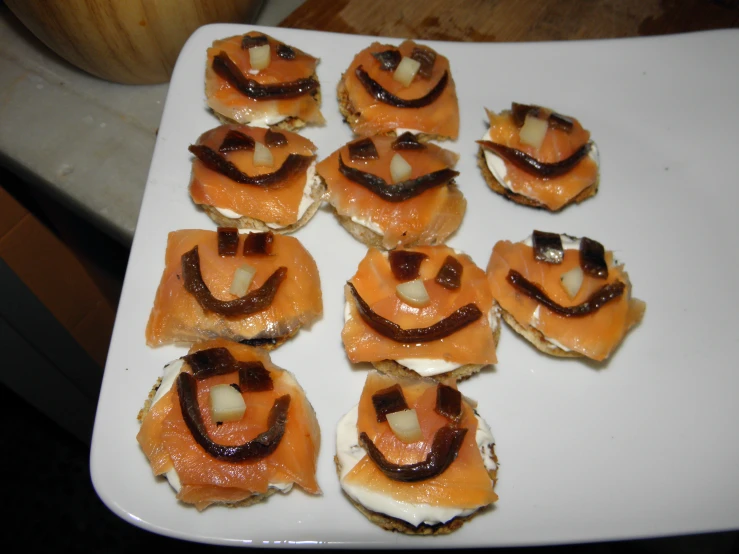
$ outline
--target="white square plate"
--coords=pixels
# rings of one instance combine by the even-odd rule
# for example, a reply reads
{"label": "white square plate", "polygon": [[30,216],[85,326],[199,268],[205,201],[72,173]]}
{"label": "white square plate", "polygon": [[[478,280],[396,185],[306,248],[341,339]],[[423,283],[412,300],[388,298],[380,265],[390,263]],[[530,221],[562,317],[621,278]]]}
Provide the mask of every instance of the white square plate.
{"label": "white square plate", "polygon": [[[164,364],[186,352],[185,347],[148,348],[143,335],[163,266],[167,232],[184,228],[216,229],[214,223],[191,202],[187,190],[192,159],[186,147],[219,122],[206,107],[203,82],[206,50],[213,41],[255,28],[321,58],[318,74],[323,90],[324,127],[306,129],[303,134],[316,143],[320,160],[352,138],[335,102],[334,88],[355,54],[375,40],[369,37],[233,25],[212,25],[199,29],[185,45],[173,74],[145,192],[100,395],[91,452],[91,474],[96,491],[110,509],[125,520],[156,533],[207,543],[262,546],[445,547],[528,545],[620,539],[734,529],[739,527],[739,443],[737,439],[739,375],[735,352],[739,344],[739,297],[736,286],[739,250],[739,184],[738,179],[739,79],[734,53],[739,52],[739,30],[649,38],[579,42],[498,44],[428,42],[449,59],[461,103],[460,139],[442,144],[460,154],[458,182],[469,203],[463,225],[448,244],[467,253],[484,269],[496,240],[522,240],[535,229],[590,236],[616,252],[631,276],[634,296],[647,301],[646,317],[605,365],[545,357],[505,326],[498,348],[498,365],[459,384],[463,393],[480,401],[479,410],[494,431],[500,463],[497,506],[448,536],[419,538],[390,533],[371,524],[342,496],[333,464],[336,421],[358,401],[367,370],[350,366],[339,339],[343,318],[343,285],[364,255],[366,248],[348,235],[325,207],[296,235],[316,259],[322,278],[324,318],[272,353],[274,362],[295,373],[316,409],[323,435],[317,471],[324,496],[312,498],[298,490],[245,509],[210,508],[201,513],[178,503],[167,482],[155,479],[136,441],[137,414]],[[476,141],[486,131],[485,107],[497,111],[508,108],[512,101],[545,105],[580,119],[600,148],[602,171],[598,196],[554,214],[512,204],[488,189],[476,165]]]}

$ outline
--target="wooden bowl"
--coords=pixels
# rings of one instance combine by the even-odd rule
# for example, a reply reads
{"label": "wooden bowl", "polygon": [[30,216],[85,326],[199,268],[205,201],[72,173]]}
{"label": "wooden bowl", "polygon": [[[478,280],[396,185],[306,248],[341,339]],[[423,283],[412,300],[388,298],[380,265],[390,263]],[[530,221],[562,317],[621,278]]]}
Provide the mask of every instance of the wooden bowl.
{"label": "wooden bowl", "polygon": [[5,0],[5,4],[31,32],[56,53],[74,65],[93,75],[114,82],[126,84],[154,84],[167,82],[181,48],[192,33],[199,27],[205,24],[220,22],[248,23],[254,20],[264,0]]}

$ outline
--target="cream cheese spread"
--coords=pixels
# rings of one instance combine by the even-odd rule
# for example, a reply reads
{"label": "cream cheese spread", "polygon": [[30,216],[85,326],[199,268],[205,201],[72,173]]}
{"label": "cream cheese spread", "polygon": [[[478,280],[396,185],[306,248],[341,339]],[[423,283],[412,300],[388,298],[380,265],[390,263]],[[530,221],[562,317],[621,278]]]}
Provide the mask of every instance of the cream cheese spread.
{"label": "cream cheese spread", "polygon": [[372,231],[377,234],[382,235],[384,234],[384,230],[376,223],[369,219],[365,219],[355,216],[351,216],[351,221],[368,229]]}
{"label": "cream cheese spread", "polygon": [[209,105],[218,113],[223,115],[236,122],[255,127],[265,128],[279,123],[291,117],[286,114],[280,113],[277,109],[275,102],[269,101],[264,101],[260,106],[262,110],[255,110],[249,107],[233,107],[216,100],[213,98],[209,98]]}
{"label": "cream cheese spread", "polygon": [[[370,510],[403,520],[415,526],[425,523],[429,525],[448,522],[455,517],[469,515],[480,507],[468,509],[434,506],[427,504],[414,504],[397,500],[387,495],[367,489],[358,485],[345,482],[345,477],[358,462],[365,456],[366,452],[358,443],[357,423],[358,417],[358,406],[355,406],[338,422],[336,435],[337,455],[341,467],[340,478],[342,489],[352,498]],[[490,429],[486,422],[475,413],[478,421],[476,441],[487,470],[491,471],[498,468],[491,456],[491,450],[494,440]]]}
{"label": "cream cheese spread", "polygon": [[289,115],[281,114],[275,110],[273,111],[269,111],[258,118],[253,119],[248,122],[248,125],[255,127],[266,128],[270,126],[281,122],[287,119]]}

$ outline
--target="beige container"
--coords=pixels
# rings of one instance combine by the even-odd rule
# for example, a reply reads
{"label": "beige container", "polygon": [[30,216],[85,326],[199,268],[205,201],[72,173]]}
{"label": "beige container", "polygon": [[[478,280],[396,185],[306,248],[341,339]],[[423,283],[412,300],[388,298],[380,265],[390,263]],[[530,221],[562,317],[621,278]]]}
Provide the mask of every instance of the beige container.
{"label": "beige container", "polygon": [[74,65],[100,78],[124,84],[153,84],[167,82],[171,76],[173,66],[184,43],[197,28],[205,24],[220,22],[248,23],[254,20],[264,0],[4,0],[7,6],[31,32],[56,53]]}

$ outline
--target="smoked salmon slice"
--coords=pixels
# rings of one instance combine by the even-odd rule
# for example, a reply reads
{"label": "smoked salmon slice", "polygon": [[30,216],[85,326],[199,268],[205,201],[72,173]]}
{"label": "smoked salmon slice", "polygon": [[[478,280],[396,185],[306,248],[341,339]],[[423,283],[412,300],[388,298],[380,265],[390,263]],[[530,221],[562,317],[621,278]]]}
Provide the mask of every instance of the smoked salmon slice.
{"label": "smoked salmon slice", "polygon": [[[446,517],[439,518],[442,523],[461,513],[469,514],[496,501],[498,497],[494,490],[497,474],[497,465],[491,442],[492,435],[480,445],[476,437],[479,424],[483,425],[466,399],[462,400],[461,414],[455,420],[440,414],[436,409],[438,383],[425,379],[406,379],[390,377],[374,371],[368,374],[354,418],[356,435],[351,443],[354,449],[360,448],[357,437],[364,432],[390,463],[401,465],[415,464],[424,461],[431,450],[435,434],[444,426],[467,430],[456,457],[441,473],[427,479],[412,481],[400,481],[389,477],[367,453],[356,455],[354,467],[346,467],[347,457],[336,456],[341,464],[341,487],[358,503],[367,502],[366,507],[373,511],[392,515],[390,511],[383,512],[370,504],[368,493],[386,498],[383,504],[389,509],[394,502],[405,504],[405,512],[412,517],[415,508],[422,506],[448,509]],[[408,408],[415,410],[423,437],[415,442],[405,443],[397,437],[387,421],[378,422],[373,398],[374,394],[399,385]],[[349,428],[349,421],[337,437],[337,448],[346,449],[341,432]],[[447,385],[456,389],[454,382]]]}
{"label": "smoked salmon slice", "polygon": [[[288,167],[293,158],[299,155],[300,167],[290,172],[286,171],[283,179],[266,185],[243,183],[236,180],[224,168],[206,163],[194,156],[189,192],[193,201],[204,209],[217,224],[265,231],[292,232],[307,222],[315,213],[323,198],[324,188],[315,175],[315,156],[316,146],[309,140],[295,133],[284,131],[275,133],[266,129],[234,124],[218,126],[206,132],[197,139],[196,146],[207,147],[247,176],[257,177],[279,172]],[[227,146],[234,136],[246,143],[245,136],[267,148],[273,160],[270,166],[255,165],[255,145],[248,143],[250,147]],[[282,136],[279,144],[270,144],[269,139],[278,134]]]}
{"label": "smoked salmon slice", "polygon": [[[283,235],[272,235],[272,250],[269,255],[243,254],[244,239],[240,238],[236,254],[232,256],[219,256],[217,232],[204,230],[180,230],[169,233],[165,259],[165,266],[146,328],[146,339],[149,347],[180,342],[192,342],[219,337],[266,347],[275,347],[297,332],[301,326],[310,324],[322,315],[322,300],[319,275],[314,259],[296,238]],[[263,286],[281,268],[287,269],[268,306],[247,315],[224,315],[203,307],[196,296],[186,289],[183,268],[183,256],[195,248],[197,249],[202,280],[216,300],[235,301],[238,297],[229,292],[237,269],[246,264],[257,270],[248,289],[247,295]]]}
{"label": "smoked salmon slice", "polygon": [[320,442],[320,431],[315,414],[301,387],[291,373],[274,365],[263,350],[220,339],[195,344],[188,354],[215,349],[226,349],[237,362],[259,362],[269,374],[273,389],[257,392],[241,390],[247,409],[240,420],[216,423],[211,416],[210,391],[215,385],[238,385],[240,376],[236,372],[217,375],[197,380],[197,405],[210,440],[223,445],[238,445],[252,440],[266,430],[270,411],[276,399],[289,394],[290,401],[283,435],[275,449],[269,456],[254,460],[232,462],[215,458],[198,443],[183,417],[175,375],[180,372],[193,373],[190,365],[186,360],[163,386],[170,387],[156,393],[160,398],[145,407],[136,439],[150,462],[154,475],[166,475],[174,487],[178,483],[177,498],[202,510],[213,503],[248,504],[262,499],[276,490],[288,491],[294,483],[310,494],[320,494],[321,490],[316,480],[316,465]]}
{"label": "smoked salmon slice", "polygon": [[[522,140],[521,135],[522,126],[516,123],[512,110],[506,110],[498,114],[487,110],[490,127],[480,143],[478,161],[488,185],[497,192],[521,204],[557,211],[571,203],[583,201],[597,192],[599,177],[598,149],[590,138],[590,134],[577,119],[566,116],[559,116],[571,124],[567,131],[549,124],[540,146],[536,147]],[[585,154],[573,168],[563,174],[550,177],[544,177],[525,169],[500,156],[490,147],[489,143],[501,145],[529,156],[539,164],[557,164],[577,154],[579,149],[586,148]],[[548,114],[555,113],[548,109],[534,107]]]}
{"label": "smoked salmon slice", "polygon": [[[647,304],[631,296],[631,283],[623,265],[614,260],[612,252],[606,250],[607,278],[598,278],[585,273],[580,288],[572,298],[561,282],[563,275],[580,267],[579,240],[561,234],[565,247],[562,263],[556,264],[536,260],[530,238],[522,242],[499,241],[494,247],[486,270],[491,293],[501,307],[503,318],[517,331],[543,351],[560,356],[583,356],[599,361],[605,360],[621,342],[629,329],[641,321]],[[554,311],[535,299],[522,293],[511,284],[509,276],[512,269],[539,287],[556,303],[566,308],[581,305],[604,287],[620,282],[624,284],[624,290],[622,294],[604,304],[592,313],[578,317],[563,315]]]}
{"label": "smoked salmon slice", "polygon": [[[422,281],[429,297],[429,303],[422,307],[411,306],[399,297],[396,287],[401,282],[392,271],[389,254],[371,247],[349,282],[373,312],[403,329],[415,329],[433,326],[466,306],[473,304],[479,309],[480,315],[476,320],[442,338],[426,342],[400,342],[377,331],[359,314],[357,301],[348,284],[345,292],[347,304],[345,322],[342,332],[342,340],[351,363],[370,362],[381,368],[387,359],[411,367],[414,359],[440,362],[445,371],[429,371],[427,375],[443,378],[468,365],[476,365],[478,371],[481,366],[496,363],[496,345],[500,327],[497,308],[487,285],[485,274],[469,257],[446,246],[426,246],[395,252],[414,252],[427,257],[420,263],[418,279]],[[461,285],[452,291],[437,283],[437,276],[448,257],[454,258],[461,266]]]}
{"label": "smoked salmon slice", "polygon": [[[316,74],[318,59],[300,50],[259,32],[252,31],[246,34],[215,41],[207,52],[207,63],[205,77],[205,89],[208,106],[226,121],[265,127],[276,126],[289,130],[297,129],[307,124],[323,124],[325,120],[320,111],[320,88]],[[266,68],[254,69],[251,62],[250,48],[269,45],[269,62]],[[233,67],[235,72],[251,82],[245,85],[247,93],[234,83],[233,78],[225,78],[222,65]],[[260,86],[275,87],[290,85],[289,92],[263,91]]]}
{"label": "smoked salmon slice", "polygon": [[[430,245],[443,243],[460,225],[466,210],[466,201],[462,193],[453,180],[456,172],[451,171],[456,164],[459,155],[429,143],[416,149],[394,150],[395,137],[385,136],[375,136],[370,139],[377,151],[377,159],[352,159],[350,152],[351,143],[343,146],[318,164],[316,170],[327,185],[327,197],[342,225],[361,241],[369,245],[388,249],[399,246]],[[447,171],[446,177],[442,177],[439,185],[422,191],[416,195],[400,201],[384,198],[346,175],[346,168],[342,173],[342,165],[381,179],[388,190],[397,185],[392,178],[391,167],[392,161],[397,154],[412,167],[406,182]]]}
{"label": "smoked salmon slice", "polygon": [[[428,47],[408,40],[397,46],[375,42],[357,54],[343,75],[338,87],[339,107],[354,133],[363,136],[369,136],[392,133],[399,129],[409,130],[425,138],[457,140],[459,130],[459,105],[448,59]],[[398,64],[403,57],[427,60],[407,87],[393,77]],[[368,78],[385,92],[373,94],[368,88]],[[401,106],[387,97],[394,97],[412,106]],[[430,99],[429,103],[416,101],[423,98]]]}

